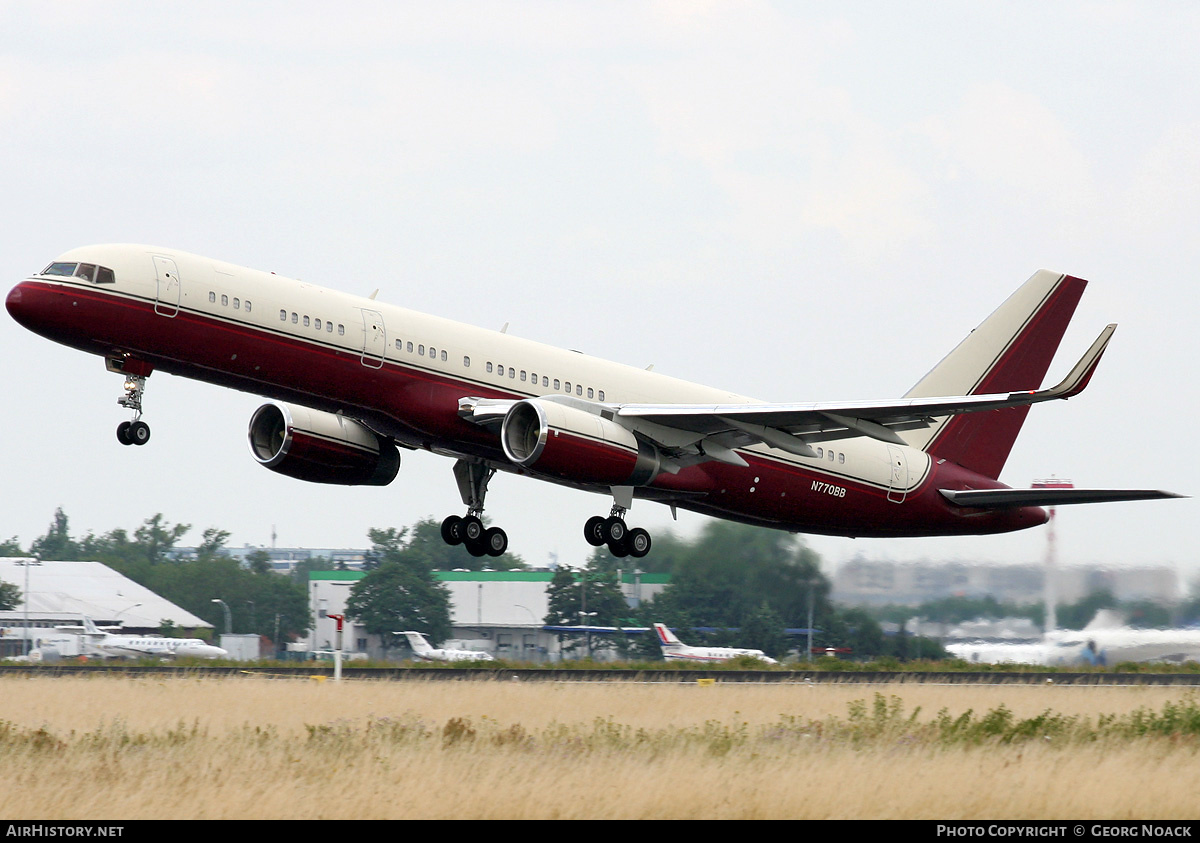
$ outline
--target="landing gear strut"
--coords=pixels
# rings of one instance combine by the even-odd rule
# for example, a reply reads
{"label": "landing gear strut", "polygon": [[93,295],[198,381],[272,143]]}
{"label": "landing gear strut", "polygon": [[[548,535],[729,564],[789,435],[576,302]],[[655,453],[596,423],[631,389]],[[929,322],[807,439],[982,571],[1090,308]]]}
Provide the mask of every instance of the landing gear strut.
{"label": "landing gear strut", "polygon": [[441,537],[451,547],[462,543],[472,556],[481,557],[485,555],[499,557],[507,550],[508,540],[505,531],[497,527],[485,528],[481,519],[488,483],[496,471],[483,463],[459,459],[454,465],[454,472],[464,504],[469,508],[465,517],[450,515],[441,523]]}
{"label": "landing gear strut", "polygon": [[146,381],[153,369],[148,365],[131,358],[110,358],[106,361],[109,370],[124,374],[123,395],[116,400],[118,404],[134,412],[133,419],[119,424],[116,432],[118,440],[123,445],[144,445],[150,440],[150,426],[142,420],[142,402]]}

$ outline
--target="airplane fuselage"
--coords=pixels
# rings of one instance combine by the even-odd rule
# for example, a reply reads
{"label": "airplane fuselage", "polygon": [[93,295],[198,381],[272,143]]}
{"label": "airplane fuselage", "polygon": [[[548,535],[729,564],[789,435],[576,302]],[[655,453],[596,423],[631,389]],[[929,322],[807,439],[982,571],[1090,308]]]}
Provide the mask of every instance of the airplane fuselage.
{"label": "airplane fuselage", "polygon": [[[165,249],[125,244],[77,248],[59,257],[49,270],[21,281],[7,296],[7,310],[24,326],[48,338],[83,351],[356,419],[399,445],[482,462],[499,469],[602,493],[619,484],[589,478],[593,442],[579,436],[567,465],[547,474],[515,465],[507,456],[496,431],[464,418],[460,403],[464,398],[508,400],[556,396],[609,405],[649,402],[689,404],[757,404],[754,399],[275,275]],[[711,460],[660,473],[634,490],[633,495],[724,518],[792,531],[854,536],[918,536],[1009,532],[1045,523],[1045,510],[1030,506],[999,510],[952,506],[937,490],[998,489],[1004,484],[916,448],[862,436],[814,446],[815,456],[801,456],[761,444],[737,449],[746,466]],[[104,267],[112,274],[70,275],[71,265]]]}

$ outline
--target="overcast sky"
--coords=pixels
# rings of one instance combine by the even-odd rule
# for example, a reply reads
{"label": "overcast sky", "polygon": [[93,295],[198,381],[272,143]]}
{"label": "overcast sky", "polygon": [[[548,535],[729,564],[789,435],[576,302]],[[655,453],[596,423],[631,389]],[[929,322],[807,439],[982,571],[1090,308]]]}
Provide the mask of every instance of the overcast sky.
{"label": "overcast sky", "polygon": [[[520,335],[773,401],[898,397],[1035,270],[1047,267],[1092,281],[1047,380],[1056,383],[1108,321],[1121,324],[1090,388],[1075,400],[1034,407],[1001,479],[1014,487],[1054,474],[1084,486],[1197,490],[1200,222],[1200,10],[1195,3],[653,3],[286,3],[0,2],[0,279],[7,288],[69,248],[96,242],[146,242],[264,269],[439,315]],[[231,544],[289,546],[366,546],[366,530],[462,512],[448,459],[406,452],[400,476],[389,488],[320,487],[271,474],[249,456],[245,428],[259,398],[156,373],[144,401],[154,438],[142,449],[117,444],[121,380],[95,359],[24,331],[0,313],[1,538],[36,539],[61,505],[75,535],[137,526],[153,513],[194,525],[189,545],[210,525],[232,532]],[[1064,508],[1057,519],[1060,563],[1169,564],[1198,571],[1196,499]],[[503,474],[492,481],[487,512],[530,564],[583,562],[582,521],[607,511],[611,500]],[[1041,560],[1047,535],[1040,529],[1003,537],[895,540],[810,538],[830,568],[850,558]],[[627,520],[659,534],[672,526],[667,508],[639,501]],[[674,529],[694,535],[704,519],[682,513]]]}

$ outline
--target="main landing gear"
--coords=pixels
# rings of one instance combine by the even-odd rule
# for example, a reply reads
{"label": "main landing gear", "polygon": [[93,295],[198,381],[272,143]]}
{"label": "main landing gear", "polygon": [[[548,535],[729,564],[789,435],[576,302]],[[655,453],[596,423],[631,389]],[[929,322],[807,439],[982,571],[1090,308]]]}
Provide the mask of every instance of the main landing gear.
{"label": "main landing gear", "polygon": [[469,508],[465,517],[450,515],[441,523],[441,536],[447,544],[453,546],[462,544],[473,557],[490,556],[499,558],[508,548],[508,539],[505,531],[497,527],[486,528],[481,520],[488,483],[496,471],[483,463],[459,459],[454,465],[454,472],[464,504]]}
{"label": "main landing gear", "polygon": [[597,516],[588,519],[584,527],[584,537],[592,546],[599,547],[607,544],[609,551],[614,557],[621,558],[628,556],[635,558],[643,558],[649,552],[651,545],[651,538],[648,532],[642,528],[629,529],[624,521],[625,507],[614,504],[609,517]]}
{"label": "main landing gear", "polygon": [[119,424],[116,433],[118,441],[125,445],[144,445],[150,440],[150,427],[146,422],[141,421],[143,396],[147,379],[153,369],[147,364],[127,358],[110,358],[107,362],[109,370],[124,374],[123,395],[116,400],[118,404],[134,411],[133,419]]}

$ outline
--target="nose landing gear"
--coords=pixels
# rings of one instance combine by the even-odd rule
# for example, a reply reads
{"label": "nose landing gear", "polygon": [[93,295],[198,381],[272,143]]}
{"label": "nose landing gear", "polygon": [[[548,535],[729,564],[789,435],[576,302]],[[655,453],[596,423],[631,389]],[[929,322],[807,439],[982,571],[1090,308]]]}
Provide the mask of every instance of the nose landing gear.
{"label": "nose landing gear", "polygon": [[118,425],[116,433],[118,441],[125,445],[144,445],[150,440],[150,427],[146,422],[141,421],[143,396],[147,379],[154,369],[151,365],[127,356],[107,357],[106,364],[109,370],[124,374],[123,394],[117,400],[118,404],[134,412],[134,418]]}

